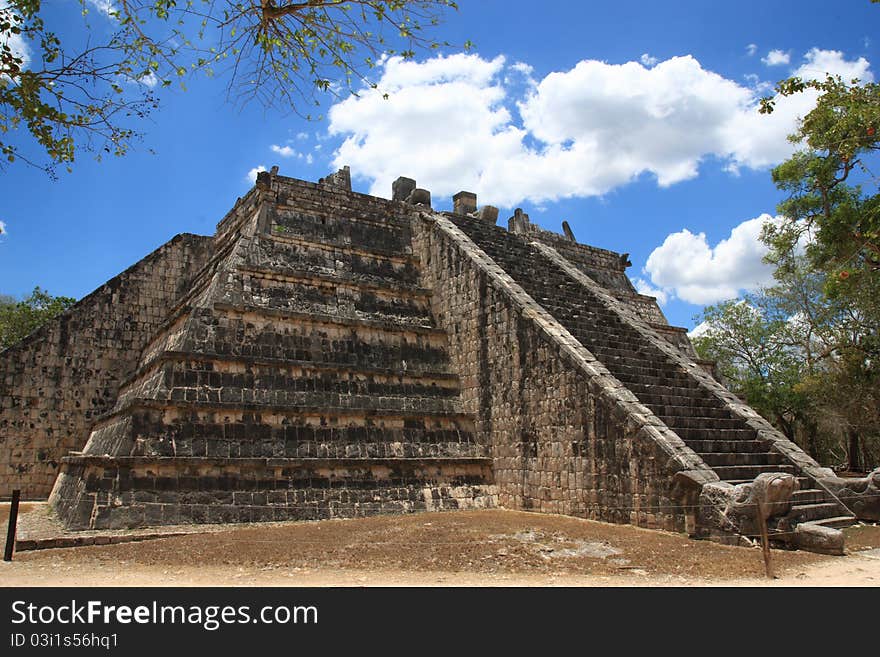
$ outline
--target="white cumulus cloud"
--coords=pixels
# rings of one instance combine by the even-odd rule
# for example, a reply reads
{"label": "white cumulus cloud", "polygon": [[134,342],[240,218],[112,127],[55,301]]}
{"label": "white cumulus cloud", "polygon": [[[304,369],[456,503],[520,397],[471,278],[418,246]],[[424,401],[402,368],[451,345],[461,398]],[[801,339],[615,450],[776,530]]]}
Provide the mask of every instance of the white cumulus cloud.
{"label": "white cumulus cloud", "polygon": [[771,66],[788,65],[790,62],[790,53],[777,49],[773,49],[768,52],[767,56],[760,60],[766,65]]}
{"label": "white cumulus cloud", "polygon": [[87,4],[95,8],[100,13],[106,16],[110,17],[113,13],[119,11],[112,0],[87,0]]}
{"label": "white cumulus cloud", "polygon": [[[807,114],[815,105],[819,92],[810,88],[801,93],[786,97],[777,97],[775,111],[769,115],[760,115],[755,104],[733,114],[722,129],[724,137],[724,150],[729,153],[729,169],[735,171],[738,167],[764,168],[782,161],[792,153],[794,147],[787,140],[787,135],[794,132],[798,119]],[[824,79],[826,74],[839,75],[847,81],[857,78],[866,82],[874,80],[868,61],[861,57],[852,61],[847,60],[842,52],[814,49],[806,53],[801,64],[791,74],[807,79]],[[763,94],[766,90],[757,85],[756,92]]]}
{"label": "white cumulus cloud", "polygon": [[805,55],[803,61],[793,74],[805,79],[822,80],[828,74],[837,75],[847,82],[857,79],[863,82],[872,82],[874,78],[870,70],[870,63],[863,57],[848,62],[841,51],[827,50],[812,48]]}
{"label": "white cumulus cloud", "polygon": [[388,196],[392,181],[402,175],[414,176],[430,186],[435,195],[454,193],[465,187],[489,195],[489,185],[479,185],[481,179],[500,177],[495,171],[510,162],[518,162],[523,152],[523,130],[513,125],[511,113],[502,104],[505,92],[496,79],[506,62],[502,56],[488,62],[477,55],[438,57],[419,63],[393,58],[386,61],[378,90],[364,92],[358,97],[351,97],[331,107],[329,131],[335,135],[347,135],[334,157],[334,165],[350,164],[354,173],[372,178],[371,194]]}
{"label": "white cumulus cloud", "polygon": [[692,339],[706,335],[711,329],[711,325],[707,321],[703,321],[695,326],[692,330],[687,333],[688,337]]}
{"label": "white cumulus cloud", "polygon": [[248,171],[244,178],[246,182],[253,184],[256,182],[257,174],[264,171],[267,171],[267,168],[263,165],[258,165]]}
{"label": "white cumulus cloud", "polygon": [[530,65],[524,62],[516,62],[510,66],[511,69],[520,73],[526,76],[530,76],[534,73],[534,68]]}
{"label": "white cumulus cloud", "polygon": [[746,52],[748,56],[754,56],[757,52],[758,48],[757,44],[751,43],[746,46]]}
{"label": "white cumulus cloud", "polygon": [[290,147],[286,145],[282,147],[278,145],[273,144],[270,148],[272,152],[275,152],[283,157],[288,158],[293,157],[297,155],[297,151]]}
{"label": "white cumulus cloud", "polygon": [[[647,173],[663,187],[696,177],[706,159],[720,160],[732,173],[741,167],[765,168],[786,158],[794,148],[786,139],[816,100],[813,93],[778,99],[775,113],[760,116],[757,103],[767,88],[754,79],[745,85],[705,69],[693,56],[672,57],[648,67],[637,61],[615,64],[585,59],[567,71],[553,72],[525,86],[508,84],[507,71],[534,74],[523,61],[508,65],[503,57],[487,60],[475,54],[461,54],[418,62],[393,57],[382,60],[377,90],[367,89],[334,105],[329,112],[329,134],[344,139],[334,154],[334,166],[351,165],[354,174],[370,180],[370,193],[387,197],[393,180],[402,175],[413,177],[439,197],[465,189],[476,192],[484,202],[508,208],[524,200],[538,203],[566,198],[602,195]],[[867,60],[847,60],[841,51],[810,50],[794,73],[821,77],[827,72],[872,80]]]}
{"label": "white cumulus cloud", "polygon": [[[305,162],[305,164],[310,165],[314,162],[313,154],[300,152],[289,146],[290,145],[281,146],[274,144],[269,147],[271,151],[285,158],[295,158],[298,160]],[[315,150],[319,150],[320,146],[316,146]]]}
{"label": "white cumulus cloud", "polygon": [[648,53],[643,53],[640,57],[640,61],[643,65],[647,67],[651,67],[655,65],[659,61],[657,57],[652,56]]}
{"label": "white cumulus cloud", "polygon": [[137,79],[139,80],[136,81],[152,89],[159,83],[159,79],[154,72],[150,72],[145,75]]}
{"label": "white cumulus cloud", "polygon": [[669,294],[664,290],[652,286],[649,282],[642,278],[638,278],[633,281],[634,285],[639,294],[655,297],[659,305],[663,306],[669,301]]}
{"label": "white cumulus cloud", "polygon": [[759,240],[762,227],[766,222],[780,221],[766,213],[745,221],[734,227],[728,237],[718,242],[714,247],[709,244],[705,233],[695,234],[686,229],[668,235],[664,242],[650,254],[644,269],[652,285],[661,289],[669,295],[694,304],[708,304],[737,297],[741,291],[749,291],[772,282],[772,267],[762,262],[768,248]]}

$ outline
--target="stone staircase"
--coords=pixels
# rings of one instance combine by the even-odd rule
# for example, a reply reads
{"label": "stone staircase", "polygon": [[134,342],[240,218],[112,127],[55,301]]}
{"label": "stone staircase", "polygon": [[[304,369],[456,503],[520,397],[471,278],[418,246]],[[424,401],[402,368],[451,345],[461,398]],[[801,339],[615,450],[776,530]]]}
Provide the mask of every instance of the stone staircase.
{"label": "stone staircase", "polygon": [[685,442],[724,481],[734,485],[749,482],[763,472],[788,473],[797,477],[800,489],[794,495],[794,505],[789,514],[776,523],[776,531],[783,534],[799,523],[808,522],[836,528],[850,525],[854,518],[845,508],[781,453],[771,450],[771,442],[760,438],[757,431],[725,407],[724,403],[678,362],[674,361],[589,289],[571,276],[527,240],[473,217],[449,214],[456,225],[561,324],[646,406]]}
{"label": "stone staircase", "polygon": [[430,291],[419,287],[419,262],[412,254],[409,219],[345,206],[347,197],[325,187],[304,183],[296,197],[263,195],[262,210],[252,215],[245,203],[234,218],[222,221],[217,239],[221,256],[144,351],[139,369],[122,387],[114,409],[96,424],[82,453],[68,456],[51,499],[70,529],[111,528],[164,524],[330,518],[426,510],[494,506],[495,496],[488,448],[475,436],[473,418],[461,411],[458,378],[449,371],[445,333],[435,327],[430,310]]}

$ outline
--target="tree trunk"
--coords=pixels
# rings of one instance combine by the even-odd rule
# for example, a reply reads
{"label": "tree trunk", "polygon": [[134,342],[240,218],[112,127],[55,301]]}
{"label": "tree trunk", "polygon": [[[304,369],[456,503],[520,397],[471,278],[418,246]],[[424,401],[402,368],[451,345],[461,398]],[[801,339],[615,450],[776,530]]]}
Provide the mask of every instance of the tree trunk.
{"label": "tree trunk", "polygon": [[815,422],[804,422],[804,428],[806,435],[806,439],[807,451],[809,455],[818,461],[820,461],[819,447],[817,443],[817,426]]}
{"label": "tree trunk", "polygon": [[861,472],[861,453],[859,436],[858,432],[851,428],[848,432],[848,470],[851,472]]}
{"label": "tree trunk", "polygon": [[788,422],[782,413],[776,413],[777,426],[782,433],[792,442],[796,442],[796,438],[792,423]]}

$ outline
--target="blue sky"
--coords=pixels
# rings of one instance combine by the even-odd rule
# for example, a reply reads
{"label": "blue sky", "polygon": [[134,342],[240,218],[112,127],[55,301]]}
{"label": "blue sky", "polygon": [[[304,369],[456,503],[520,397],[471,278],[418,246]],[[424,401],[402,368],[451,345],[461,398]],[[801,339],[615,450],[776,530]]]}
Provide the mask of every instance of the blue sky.
{"label": "blue sky", "polygon": [[[880,8],[865,0],[773,2],[561,2],[543,6],[510,0],[464,0],[434,35],[454,43],[475,42],[470,55],[420,53],[415,62],[388,61],[374,73],[381,89],[392,92],[387,102],[369,93],[336,103],[328,97],[323,122],[308,122],[278,108],[229,106],[222,81],[195,77],[183,90],[163,90],[161,108],[143,125],[144,141],[128,156],[96,162],[83,152],[71,174],[61,172],[54,182],[38,170],[15,164],[0,171],[0,218],[7,230],[0,240],[0,293],[21,296],[38,284],[52,293],[81,297],[180,232],[211,234],[217,221],[251,185],[247,174],[257,168],[279,165],[282,174],[312,180],[350,163],[356,190],[389,196],[392,178],[406,174],[434,192],[434,208],[451,209],[451,195],[460,188],[478,192],[479,202],[500,206],[500,224],[520,206],[540,225],[556,231],[568,219],[579,241],[631,254],[630,276],[642,290],[657,295],[671,323],[691,328],[702,305],[733,296],[768,280],[756,235],[781,198],[770,180],[769,169],[791,151],[785,139],[812,99],[793,99],[770,118],[756,115],[753,104],[776,81],[794,72],[816,76],[827,70],[874,80]],[[52,0],[48,16],[64,34],[83,33],[83,21],[71,0]],[[94,30],[109,29],[96,9],[88,19]],[[22,134],[12,139],[28,148]]]}

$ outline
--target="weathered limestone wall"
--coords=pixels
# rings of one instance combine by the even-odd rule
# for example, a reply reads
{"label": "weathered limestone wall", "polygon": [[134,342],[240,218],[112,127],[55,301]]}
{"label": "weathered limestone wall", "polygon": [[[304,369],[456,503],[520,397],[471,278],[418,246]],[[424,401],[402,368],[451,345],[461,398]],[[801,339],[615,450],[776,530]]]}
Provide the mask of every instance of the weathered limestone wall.
{"label": "weathered limestone wall", "polygon": [[438,461],[434,459],[350,459],[341,464],[340,459],[240,458],[118,458],[81,456],[69,457],[53,491],[53,503],[69,530],[105,529],[176,524],[312,520],[489,507],[494,506],[494,486],[484,484],[492,476],[486,459]]}
{"label": "weathered limestone wall", "polygon": [[192,280],[208,259],[212,238],[182,233],[81,300],[76,305],[17,344],[0,353],[0,498],[10,495],[13,489],[20,488],[25,499],[47,498],[55,480],[61,458],[69,451],[81,449],[97,416],[109,410],[115,401],[120,384],[134,371],[143,348],[161,325],[179,298],[190,290]]}
{"label": "weathered limestone wall", "polygon": [[421,260],[425,286],[434,289],[433,305],[439,326],[448,333],[450,360],[461,379],[463,410],[475,414],[477,431],[490,437],[500,506],[570,515],[677,531],[694,531],[694,505],[701,481],[716,481],[718,477],[561,326],[463,234],[450,220],[438,215],[414,221],[414,247]]}

